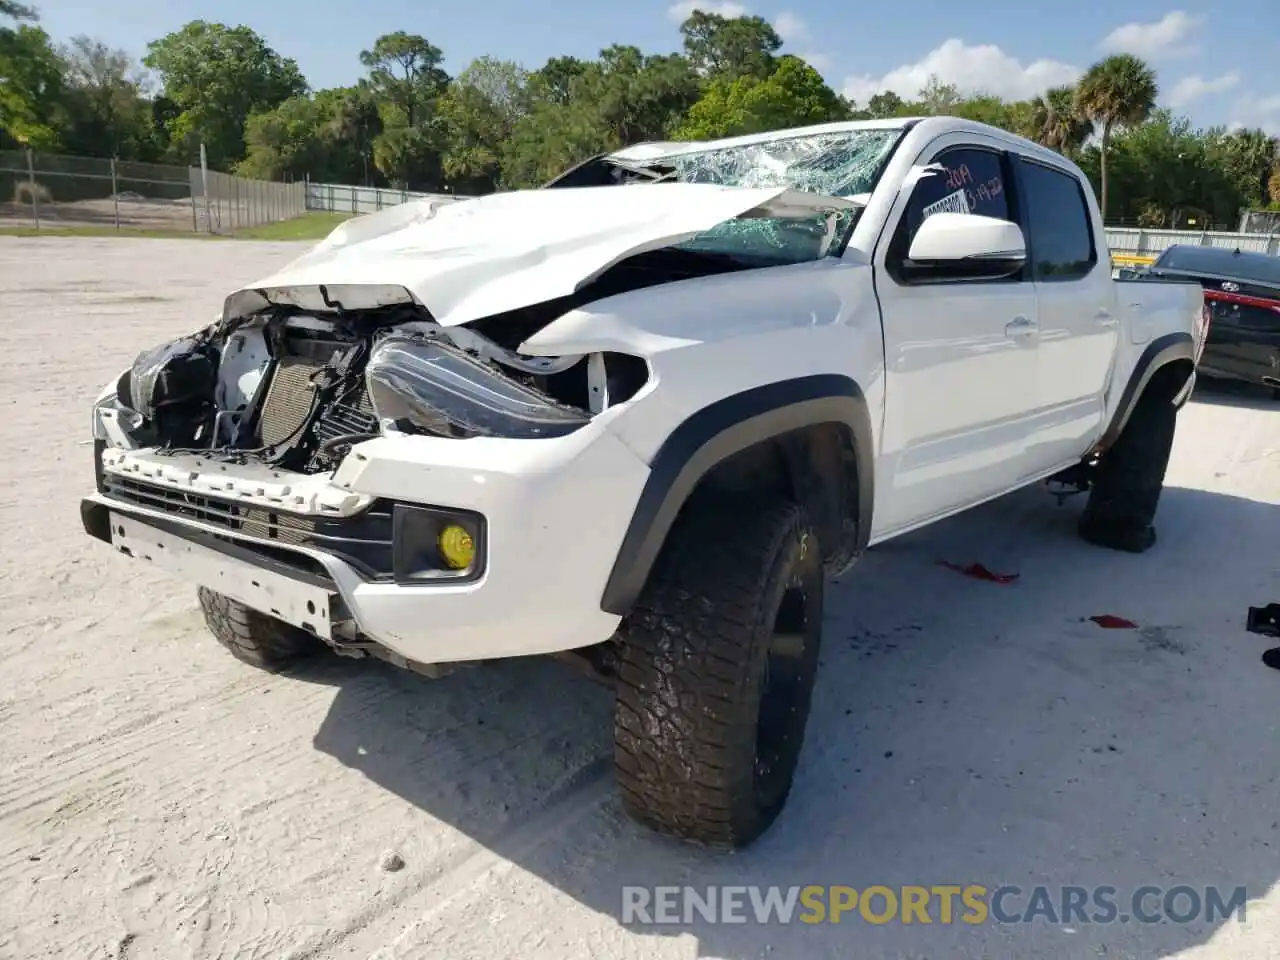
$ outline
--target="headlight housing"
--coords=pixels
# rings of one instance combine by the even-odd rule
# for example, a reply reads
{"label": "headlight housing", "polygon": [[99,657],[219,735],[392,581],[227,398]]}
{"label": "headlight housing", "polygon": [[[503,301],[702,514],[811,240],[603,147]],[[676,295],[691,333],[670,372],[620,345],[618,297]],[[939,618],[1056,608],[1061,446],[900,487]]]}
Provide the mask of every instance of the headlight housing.
{"label": "headlight housing", "polygon": [[575,431],[590,421],[589,413],[557,403],[514,380],[504,376],[460,350],[435,339],[429,340],[392,336],[381,341],[371,353],[365,372],[370,401],[379,421],[406,422],[411,428],[450,437],[460,431],[465,435],[493,436],[514,439],[529,439],[561,436]]}

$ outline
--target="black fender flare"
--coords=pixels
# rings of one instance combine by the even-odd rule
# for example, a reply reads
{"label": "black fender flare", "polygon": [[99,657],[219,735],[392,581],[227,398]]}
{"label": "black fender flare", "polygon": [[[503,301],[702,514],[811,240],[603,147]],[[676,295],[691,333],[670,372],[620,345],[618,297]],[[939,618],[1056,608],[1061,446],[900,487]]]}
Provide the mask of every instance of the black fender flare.
{"label": "black fender flare", "polygon": [[650,463],[650,471],[601,598],[602,610],[625,617],[639,596],[677,515],[700,481],[720,462],[758,443],[804,427],[833,422],[851,430],[857,478],[856,550],[861,551],[869,543],[874,499],[874,451],[870,412],[863,392],[855,381],[844,375],[820,374],[774,382],[723,398],[693,413],[668,436]]}
{"label": "black fender flare", "polygon": [[1184,332],[1175,332],[1158,337],[1149,343],[1137,360],[1126,384],[1115,412],[1108,426],[1092,452],[1099,453],[1111,446],[1119,437],[1150,382],[1160,369],[1182,359],[1195,363],[1194,342],[1191,334]]}

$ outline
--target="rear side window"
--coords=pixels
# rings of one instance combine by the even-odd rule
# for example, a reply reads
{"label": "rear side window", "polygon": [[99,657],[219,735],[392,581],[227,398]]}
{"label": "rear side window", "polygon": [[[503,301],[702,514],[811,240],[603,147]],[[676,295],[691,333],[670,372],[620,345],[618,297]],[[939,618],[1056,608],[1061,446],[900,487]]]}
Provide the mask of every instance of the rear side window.
{"label": "rear side window", "polygon": [[938,155],[931,164],[941,168],[936,172],[922,177],[915,185],[896,237],[904,257],[921,223],[932,213],[945,211],[977,214],[1012,221],[1008,195],[1005,188],[1001,158],[997,153],[971,148],[953,148]]}
{"label": "rear side window", "polygon": [[1063,281],[1081,278],[1089,274],[1098,261],[1087,204],[1079,179],[1038,163],[1022,160],[1021,168],[1026,210],[1026,224],[1035,281]]}

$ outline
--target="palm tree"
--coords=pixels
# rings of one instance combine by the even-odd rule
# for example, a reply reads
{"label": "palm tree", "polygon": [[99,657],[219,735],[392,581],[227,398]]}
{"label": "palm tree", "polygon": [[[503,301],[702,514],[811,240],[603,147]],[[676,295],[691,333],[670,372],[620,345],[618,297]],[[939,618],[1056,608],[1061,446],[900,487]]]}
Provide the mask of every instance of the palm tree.
{"label": "palm tree", "polygon": [[16,20],[37,21],[39,17],[35,9],[18,3],[13,0],[0,0],[0,17],[5,17]]}
{"label": "palm tree", "polygon": [[1031,121],[1034,131],[1033,139],[1047,147],[1067,155],[1073,154],[1081,148],[1091,131],[1091,122],[1080,115],[1075,102],[1076,91],[1070,85],[1050,89],[1034,102]]}
{"label": "palm tree", "polygon": [[1105,219],[1107,207],[1107,156],[1111,133],[1116,126],[1132,126],[1144,122],[1154,109],[1159,90],[1154,71],[1141,59],[1131,54],[1116,54],[1096,63],[1083,76],[1076,89],[1075,104],[1080,115],[1101,129],[1101,210]]}
{"label": "palm tree", "polygon": [[1231,135],[1229,144],[1239,163],[1242,174],[1251,187],[1255,189],[1264,205],[1267,201],[1269,190],[1269,181],[1273,170],[1280,159],[1280,138],[1273,138],[1261,129],[1247,129],[1238,131]]}

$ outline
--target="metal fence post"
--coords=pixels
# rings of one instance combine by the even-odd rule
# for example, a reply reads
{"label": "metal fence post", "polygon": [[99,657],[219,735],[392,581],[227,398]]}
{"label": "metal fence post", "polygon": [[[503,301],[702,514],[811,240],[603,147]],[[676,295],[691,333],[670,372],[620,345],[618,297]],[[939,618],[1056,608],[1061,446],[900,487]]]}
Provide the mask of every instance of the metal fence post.
{"label": "metal fence post", "polygon": [[209,193],[207,158],[206,148],[203,142],[200,143],[200,162],[202,186],[204,197],[204,201],[206,217],[206,225],[209,233],[213,234],[213,225]]}
{"label": "metal fence post", "polygon": [[196,170],[188,164],[188,184],[191,203],[193,233],[198,233],[198,218],[196,194]]}
{"label": "metal fence post", "polygon": [[35,227],[36,231],[40,229],[38,198],[38,192],[34,174],[34,160],[33,151],[29,146],[26,151],[26,156],[28,172],[28,180]]}
{"label": "metal fence post", "polygon": [[110,165],[112,192],[114,224],[118,233],[120,229],[119,203],[116,159],[113,155]]}

